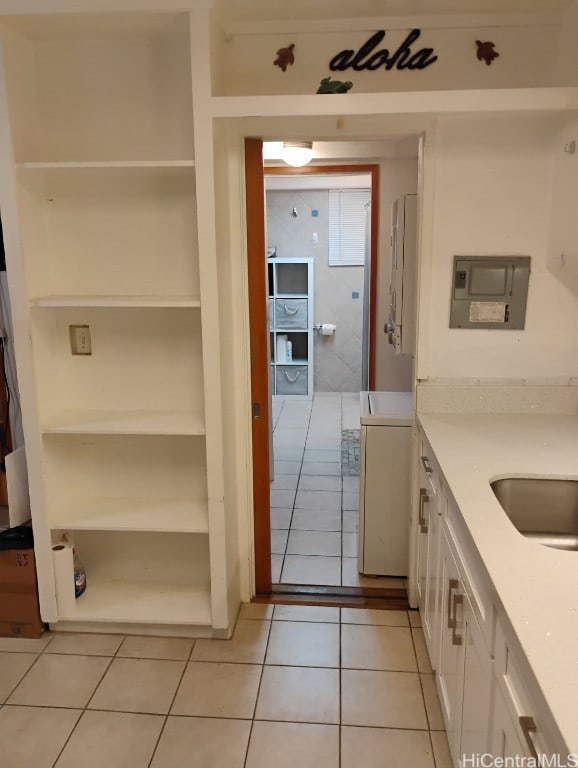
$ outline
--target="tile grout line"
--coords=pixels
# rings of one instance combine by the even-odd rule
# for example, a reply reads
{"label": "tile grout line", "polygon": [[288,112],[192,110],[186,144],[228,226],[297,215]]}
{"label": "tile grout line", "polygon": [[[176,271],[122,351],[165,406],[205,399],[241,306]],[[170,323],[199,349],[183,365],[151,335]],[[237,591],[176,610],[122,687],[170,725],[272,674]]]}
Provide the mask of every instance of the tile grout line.
{"label": "tile grout line", "polygon": [[196,640],[193,640],[187,659],[185,661],[183,669],[178,682],[173,696],[163,723],[162,725],[148,764],[148,768],[151,766],[154,759],[167,724],[172,709],[185,674],[187,670],[196,644]]}
{"label": "tile grout line", "polygon": [[253,714],[251,720],[243,764],[243,768],[246,768],[255,720],[256,712],[260,694],[265,667],[265,663],[267,655],[273,623],[273,619],[276,607],[274,606],[269,623],[269,628],[262,661],[261,665],[261,669],[255,702],[253,709]]}
{"label": "tile grout line", "polygon": [[343,718],[342,695],[342,665],[343,661],[342,654],[342,609],[339,607],[339,714],[338,737],[338,768],[341,768],[342,762],[341,746],[342,744],[342,724]]}
{"label": "tile grout line", "polygon": [[40,658],[43,652],[40,652],[30,666],[22,675],[18,680],[16,684],[9,692],[2,705],[3,706],[7,704],[8,700],[14,693],[19,686],[23,681],[24,679],[35,666]]}
{"label": "tile grout line", "polygon": [[[111,667],[112,663],[125,640],[127,636],[123,635],[114,654],[109,659],[109,661],[93,691],[83,708],[78,708],[82,710],[75,724],[52,765],[56,766],[77,728],[79,724],[86,712],[90,703],[108,671]],[[81,654],[65,654],[68,655],[83,655]],[[103,658],[102,656],[97,658]]]}
{"label": "tile grout line", "polygon": [[[344,564],[344,511],[343,506],[344,492],[343,485],[344,487],[343,476],[343,463],[342,461],[343,457],[341,454],[340,459],[341,493],[341,551],[340,574],[340,585],[343,586],[344,576],[343,572]],[[341,435],[343,435],[343,394],[341,394],[340,401],[340,423]],[[340,450],[342,445],[342,439],[341,437]],[[341,610],[340,612],[340,622],[341,620]],[[340,740],[341,738],[341,730],[340,732]],[[341,755],[341,749],[340,751],[340,757]]]}
{"label": "tile grout line", "polygon": [[[275,435],[281,416],[286,404],[286,399],[284,398],[278,414],[277,419],[273,427],[273,433],[272,437],[273,443],[273,467],[275,464]],[[281,582],[281,577],[284,566],[290,531],[291,520],[293,512],[292,509],[290,518],[287,538],[282,556],[281,566],[279,570],[279,578],[276,582],[272,579],[272,584],[279,583]],[[269,521],[271,517],[271,505],[269,502]]]}
{"label": "tile grout line", "polygon": [[314,395],[313,395],[311,407],[307,421],[307,429],[305,436],[298,475],[294,494],[287,539],[285,546],[285,550],[279,576],[279,584],[283,584],[283,573],[285,568],[288,546],[292,530],[292,524],[294,519],[296,500],[303,467],[304,455],[306,449],[307,439],[309,432],[314,399]]}

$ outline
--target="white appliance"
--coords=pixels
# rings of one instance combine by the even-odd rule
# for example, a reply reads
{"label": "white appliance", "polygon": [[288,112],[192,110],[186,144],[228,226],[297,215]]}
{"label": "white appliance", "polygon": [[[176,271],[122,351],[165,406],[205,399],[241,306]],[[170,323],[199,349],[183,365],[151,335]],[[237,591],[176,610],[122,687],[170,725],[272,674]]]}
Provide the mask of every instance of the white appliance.
{"label": "white appliance", "polygon": [[360,393],[361,402],[359,539],[358,568],[360,573],[372,575],[407,576],[408,570],[410,483],[410,451],[411,429],[413,422],[413,393],[397,392],[365,392]]}
{"label": "white appliance", "polygon": [[390,344],[394,344],[395,353],[413,356],[415,347],[415,307],[416,285],[417,227],[417,195],[407,193],[394,202],[392,210],[392,226],[391,249],[392,266],[390,288],[390,309],[389,318],[385,328]]}

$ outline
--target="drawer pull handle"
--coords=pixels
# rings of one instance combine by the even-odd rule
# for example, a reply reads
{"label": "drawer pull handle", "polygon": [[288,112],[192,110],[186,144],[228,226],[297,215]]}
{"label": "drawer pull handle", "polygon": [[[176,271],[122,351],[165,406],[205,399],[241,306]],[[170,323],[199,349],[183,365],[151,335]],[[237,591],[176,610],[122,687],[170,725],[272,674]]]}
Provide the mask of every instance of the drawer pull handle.
{"label": "drawer pull handle", "polygon": [[301,371],[297,370],[295,375],[292,379],[291,377],[287,371],[284,371],[284,374],[288,382],[292,384],[296,382],[299,377]]}
{"label": "drawer pull handle", "polygon": [[537,729],[533,716],[519,716],[519,722],[529,750],[532,756],[536,761],[537,765],[540,765],[539,755],[538,754],[531,735],[532,733],[536,733]]}
{"label": "drawer pull handle", "polygon": [[456,630],[457,628],[457,605],[463,605],[463,595],[456,592],[453,598],[453,614],[454,612],[452,631],[452,645],[457,646],[462,645],[463,641],[463,637],[457,634]]}
{"label": "drawer pull handle", "polygon": [[420,533],[428,533],[428,526],[425,517],[424,510],[425,504],[429,502],[430,498],[425,488],[420,488],[419,503],[419,511],[418,522],[420,529]]}
{"label": "drawer pull handle", "polygon": [[297,306],[293,308],[288,307],[287,304],[284,304],[284,310],[287,315],[294,315],[299,311],[299,307]]}
{"label": "drawer pull handle", "polygon": [[430,463],[429,462],[429,458],[426,456],[421,456],[421,461],[424,469],[427,474],[431,474],[433,473],[433,469]]}
{"label": "drawer pull handle", "polygon": [[455,621],[452,615],[452,594],[453,590],[458,588],[459,583],[457,579],[449,579],[448,584],[448,593],[447,616],[447,625],[448,629],[453,629],[455,626]]}

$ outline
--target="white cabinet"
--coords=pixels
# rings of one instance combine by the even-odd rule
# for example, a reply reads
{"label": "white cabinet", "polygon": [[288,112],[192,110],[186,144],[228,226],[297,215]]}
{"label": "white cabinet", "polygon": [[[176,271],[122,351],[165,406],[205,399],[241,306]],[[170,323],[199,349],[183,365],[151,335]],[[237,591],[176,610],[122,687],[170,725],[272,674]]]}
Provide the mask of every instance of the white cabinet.
{"label": "white cabinet", "polygon": [[[196,224],[197,190],[194,157],[190,16],[187,12],[0,18],[4,50],[1,104],[0,149],[4,169],[0,197],[7,248],[8,270],[29,468],[42,618],[62,628],[106,624],[149,626],[151,631],[190,633],[218,628],[225,633],[233,617],[227,616],[227,578],[220,554],[224,548],[221,503],[207,488],[222,486],[218,451],[207,449],[220,440],[205,406],[218,382],[214,375],[217,351],[211,350],[208,316],[215,301],[213,265],[201,264]],[[66,606],[56,602],[51,546],[63,540],[73,543],[87,569],[86,593]],[[72,355],[71,327],[88,326],[92,354]]]}
{"label": "white cabinet", "polygon": [[[475,756],[489,753],[496,757],[528,757],[561,755],[562,765],[566,762],[567,751],[535,680],[526,657],[519,645],[490,582],[463,517],[455,502],[426,437],[420,433],[417,475],[420,496],[417,538],[417,591],[424,632],[433,666],[452,759],[455,766],[475,766]],[[439,542],[439,549],[435,549],[433,542]]]}
{"label": "white cabinet", "polygon": [[440,649],[437,681],[450,749],[455,765],[461,764],[462,757],[485,753],[487,749],[492,687],[492,660],[469,597],[470,588],[461,566],[459,553],[445,524],[442,530],[440,557],[441,600]]}
{"label": "white cabinet", "polygon": [[438,610],[440,586],[440,575],[439,550],[441,518],[445,501],[440,484],[439,470],[427,441],[422,439],[419,458],[418,509],[418,526],[416,554],[417,564],[417,587],[418,601],[424,634],[433,669],[437,667],[439,652]]}
{"label": "white cabinet", "polygon": [[311,397],[313,393],[313,264],[312,258],[272,258],[267,261],[268,275],[270,347],[271,361],[271,393],[279,395],[298,395]]}
{"label": "white cabinet", "polygon": [[551,715],[533,681],[533,677],[523,653],[518,647],[506,617],[500,616],[496,626],[495,657],[495,693],[490,732],[490,749],[500,756],[522,756],[535,759],[539,765],[538,756],[545,755],[550,761],[554,755],[560,755],[560,764],[567,764],[567,753]]}
{"label": "white cabinet", "polygon": [[411,393],[383,392],[360,392],[360,476],[358,568],[360,573],[375,575],[406,576],[408,572],[408,515],[410,491],[411,431],[413,420],[413,398]]}

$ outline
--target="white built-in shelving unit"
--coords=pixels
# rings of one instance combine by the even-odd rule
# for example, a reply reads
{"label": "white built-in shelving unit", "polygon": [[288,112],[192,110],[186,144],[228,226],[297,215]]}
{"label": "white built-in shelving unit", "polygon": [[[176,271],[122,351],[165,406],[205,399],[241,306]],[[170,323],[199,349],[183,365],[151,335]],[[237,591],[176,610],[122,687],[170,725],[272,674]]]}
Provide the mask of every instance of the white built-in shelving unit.
{"label": "white built-in shelving unit", "polygon": [[[207,460],[208,425],[205,404],[207,337],[203,333],[204,305],[214,303],[210,292],[215,280],[205,280],[209,297],[203,295],[198,240],[190,14],[186,13],[115,13],[1,18],[4,80],[0,153],[10,169],[2,185],[2,212],[16,325],[16,344],[20,376],[43,619],[63,629],[103,624],[150,626],[148,631],[225,632],[232,621],[226,617],[227,583],[215,552],[224,545],[216,536],[210,546],[213,525],[208,487],[222,469]],[[70,605],[58,604],[58,584],[52,568],[52,546],[64,540],[72,542],[87,570],[87,591]],[[69,326],[89,325],[92,354],[72,355]],[[211,366],[211,387],[219,386]]]}

